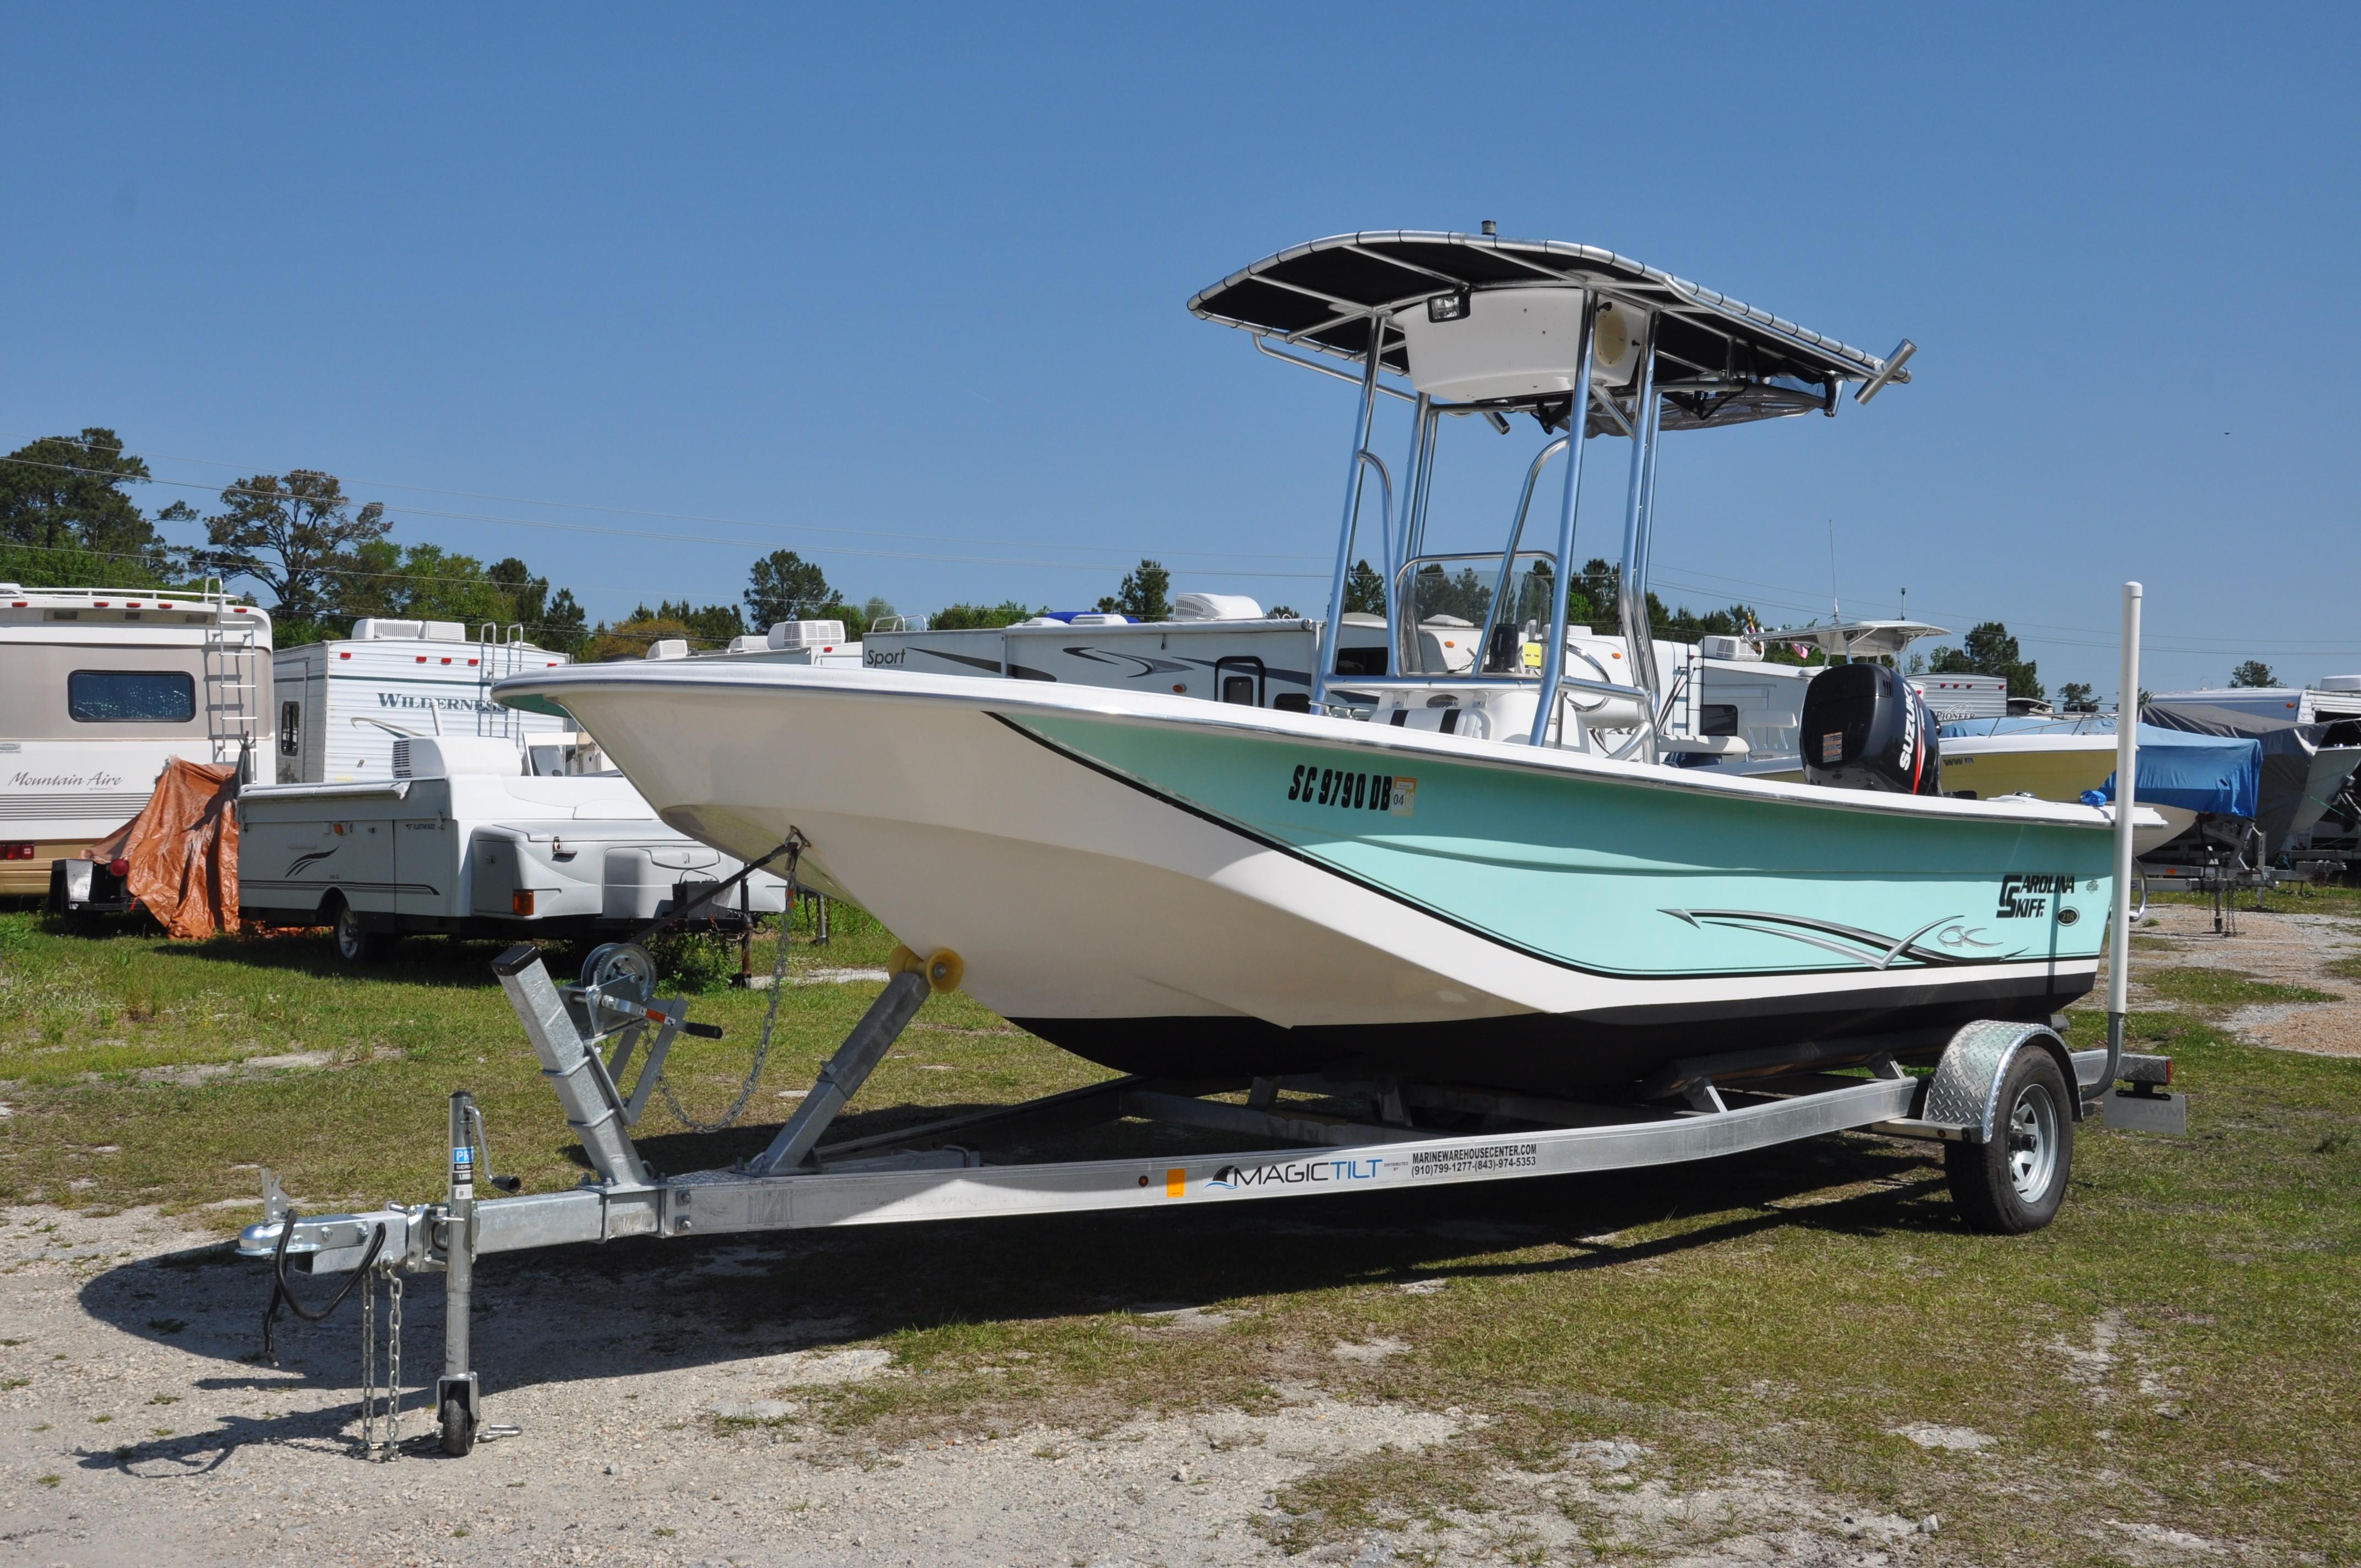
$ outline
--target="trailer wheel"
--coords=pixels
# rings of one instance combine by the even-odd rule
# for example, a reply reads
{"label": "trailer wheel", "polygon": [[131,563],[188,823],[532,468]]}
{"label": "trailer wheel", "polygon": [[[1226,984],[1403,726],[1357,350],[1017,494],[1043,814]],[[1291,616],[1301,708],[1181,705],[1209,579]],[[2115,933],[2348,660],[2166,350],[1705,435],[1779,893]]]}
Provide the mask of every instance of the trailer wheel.
{"label": "trailer wheel", "polygon": [[2048,1051],[2029,1047],[2019,1052],[1999,1085],[1993,1138],[1983,1143],[1953,1143],[1945,1145],[1946,1174],[1955,1200],[1971,1227],[1989,1234],[2021,1234],[2047,1226],[2061,1205],[2070,1172],[2073,1125],[2071,1102],[2063,1076]]}
{"label": "trailer wheel", "polygon": [[475,1438],[474,1422],[464,1401],[455,1397],[443,1401],[440,1410],[441,1447],[447,1455],[463,1458],[471,1452]]}
{"label": "trailer wheel", "polygon": [[348,963],[372,963],[380,961],[390,954],[395,938],[388,934],[370,931],[365,927],[361,916],[340,895],[333,899],[331,921],[335,943],[339,958]]}

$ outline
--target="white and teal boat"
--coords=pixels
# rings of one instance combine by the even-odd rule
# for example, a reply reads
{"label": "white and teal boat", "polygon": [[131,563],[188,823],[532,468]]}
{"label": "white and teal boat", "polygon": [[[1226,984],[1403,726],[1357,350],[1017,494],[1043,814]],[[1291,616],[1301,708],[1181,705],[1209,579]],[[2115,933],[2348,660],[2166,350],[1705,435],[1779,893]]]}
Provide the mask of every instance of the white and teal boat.
{"label": "white and teal boat", "polygon": [[[1836,410],[1906,380],[1907,342],[1882,359],[1598,248],[1455,234],[1379,233],[1326,238],[1259,261],[1192,300],[1197,315],[1253,332],[1260,347],[1358,384],[1332,609],[1351,561],[1380,535],[1392,615],[1389,674],[1330,678],[1301,713],[1099,688],[783,664],[683,660],[566,667],[501,682],[500,700],[571,712],[670,824],[745,858],[800,835],[804,879],[858,900],[919,954],[955,954],[971,994],[1052,1042],[1110,1067],[1165,1076],[1277,1075],[1373,1060],[1421,1079],[1555,1091],[1634,1081],[1675,1058],[1756,1047],[1826,1062],[1940,1041],[1969,1019],[2042,1020],[2091,989],[2111,905],[2111,816],[2103,808],[1764,782],[1698,763],[1742,743],[1680,731],[1643,623],[1621,628],[1637,669],[1570,663],[1566,584],[1576,577],[1584,449],[1620,442],[1628,463],[1619,602],[1643,606],[1657,450],[1663,433]],[[1543,436],[1502,548],[1479,557],[1426,552],[1424,511],[1446,426],[1502,428],[1531,413]],[[1476,671],[1422,669],[1422,597],[1473,568],[1486,586]],[[1413,440],[1398,491],[1369,444],[1381,396],[1410,401]]]}

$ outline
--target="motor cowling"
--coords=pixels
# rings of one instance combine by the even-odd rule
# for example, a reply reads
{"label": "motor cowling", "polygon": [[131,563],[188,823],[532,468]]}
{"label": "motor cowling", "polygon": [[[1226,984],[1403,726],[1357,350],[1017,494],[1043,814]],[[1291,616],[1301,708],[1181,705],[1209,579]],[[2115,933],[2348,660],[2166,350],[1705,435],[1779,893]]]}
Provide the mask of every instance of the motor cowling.
{"label": "motor cowling", "polygon": [[1941,794],[1938,730],[1922,696],[1902,676],[1880,664],[1857,663],[1833,666],[1811,680],[1803,703],[1801,745],[1806,779],[1817,785],[1934,795]]}

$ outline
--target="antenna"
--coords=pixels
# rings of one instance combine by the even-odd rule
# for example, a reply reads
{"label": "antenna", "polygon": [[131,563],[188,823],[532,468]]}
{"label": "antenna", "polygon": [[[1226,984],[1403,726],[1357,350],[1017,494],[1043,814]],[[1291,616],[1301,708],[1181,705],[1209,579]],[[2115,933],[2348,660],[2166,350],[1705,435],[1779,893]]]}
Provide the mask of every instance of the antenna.
{"label": "antenna", "polygon": [[1907,621],[1906,602],[1907,590],[1906,586],[1900,588],[1901,607],[1898,619]]}
{"label": "antenna", "polygon": [[1838,593],[1837,558],[1833,520],[1829,520],[1828,524],[1831,576],[1831,598],[1833,620],[1840,625],[1842,620]]}

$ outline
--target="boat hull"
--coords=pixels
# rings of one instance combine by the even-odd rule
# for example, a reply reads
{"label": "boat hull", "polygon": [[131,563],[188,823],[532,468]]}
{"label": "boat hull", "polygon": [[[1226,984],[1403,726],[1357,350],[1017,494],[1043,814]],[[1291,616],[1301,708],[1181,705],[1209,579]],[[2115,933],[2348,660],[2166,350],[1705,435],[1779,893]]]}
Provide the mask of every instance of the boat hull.
{"label": "boat hull", "polygon": [[[2086,793],[2101,790],[2116,771],[2117,747],[2114,734],[2095,731],[2069,734],[2033,733],[1947,738],[1941,741],[1944,789],[1987,801],[2017,793],[2060,803],[2080,801]],[[2156,814],[2156,820],[2135,819],[2134,855],[2142,858],[2177,839],[2195,823],[2195,812],[2141,800],[2138,805]]]}
{"label": "boat hull", "polygon": [[1170,699],[788,668],[720,672],[606,666],[524,677],[500,693],[562,702],[674,826],[743,857],[802,831],[808,871],[867,907],[917,951],[957,950],[976,999],[1068,1050],[1128,1071],[1221,1074],[1301,1071],[1356,1057],[1454,1080],[1562,1088],[1629,1080],[1681,1055],[1947,1025],[1973,1017],[2042,1017],[2088,991],[2105,918],[2108,840],[2103,814],[2081,807],[1987,806],[1758,784],[1329,719]]}

